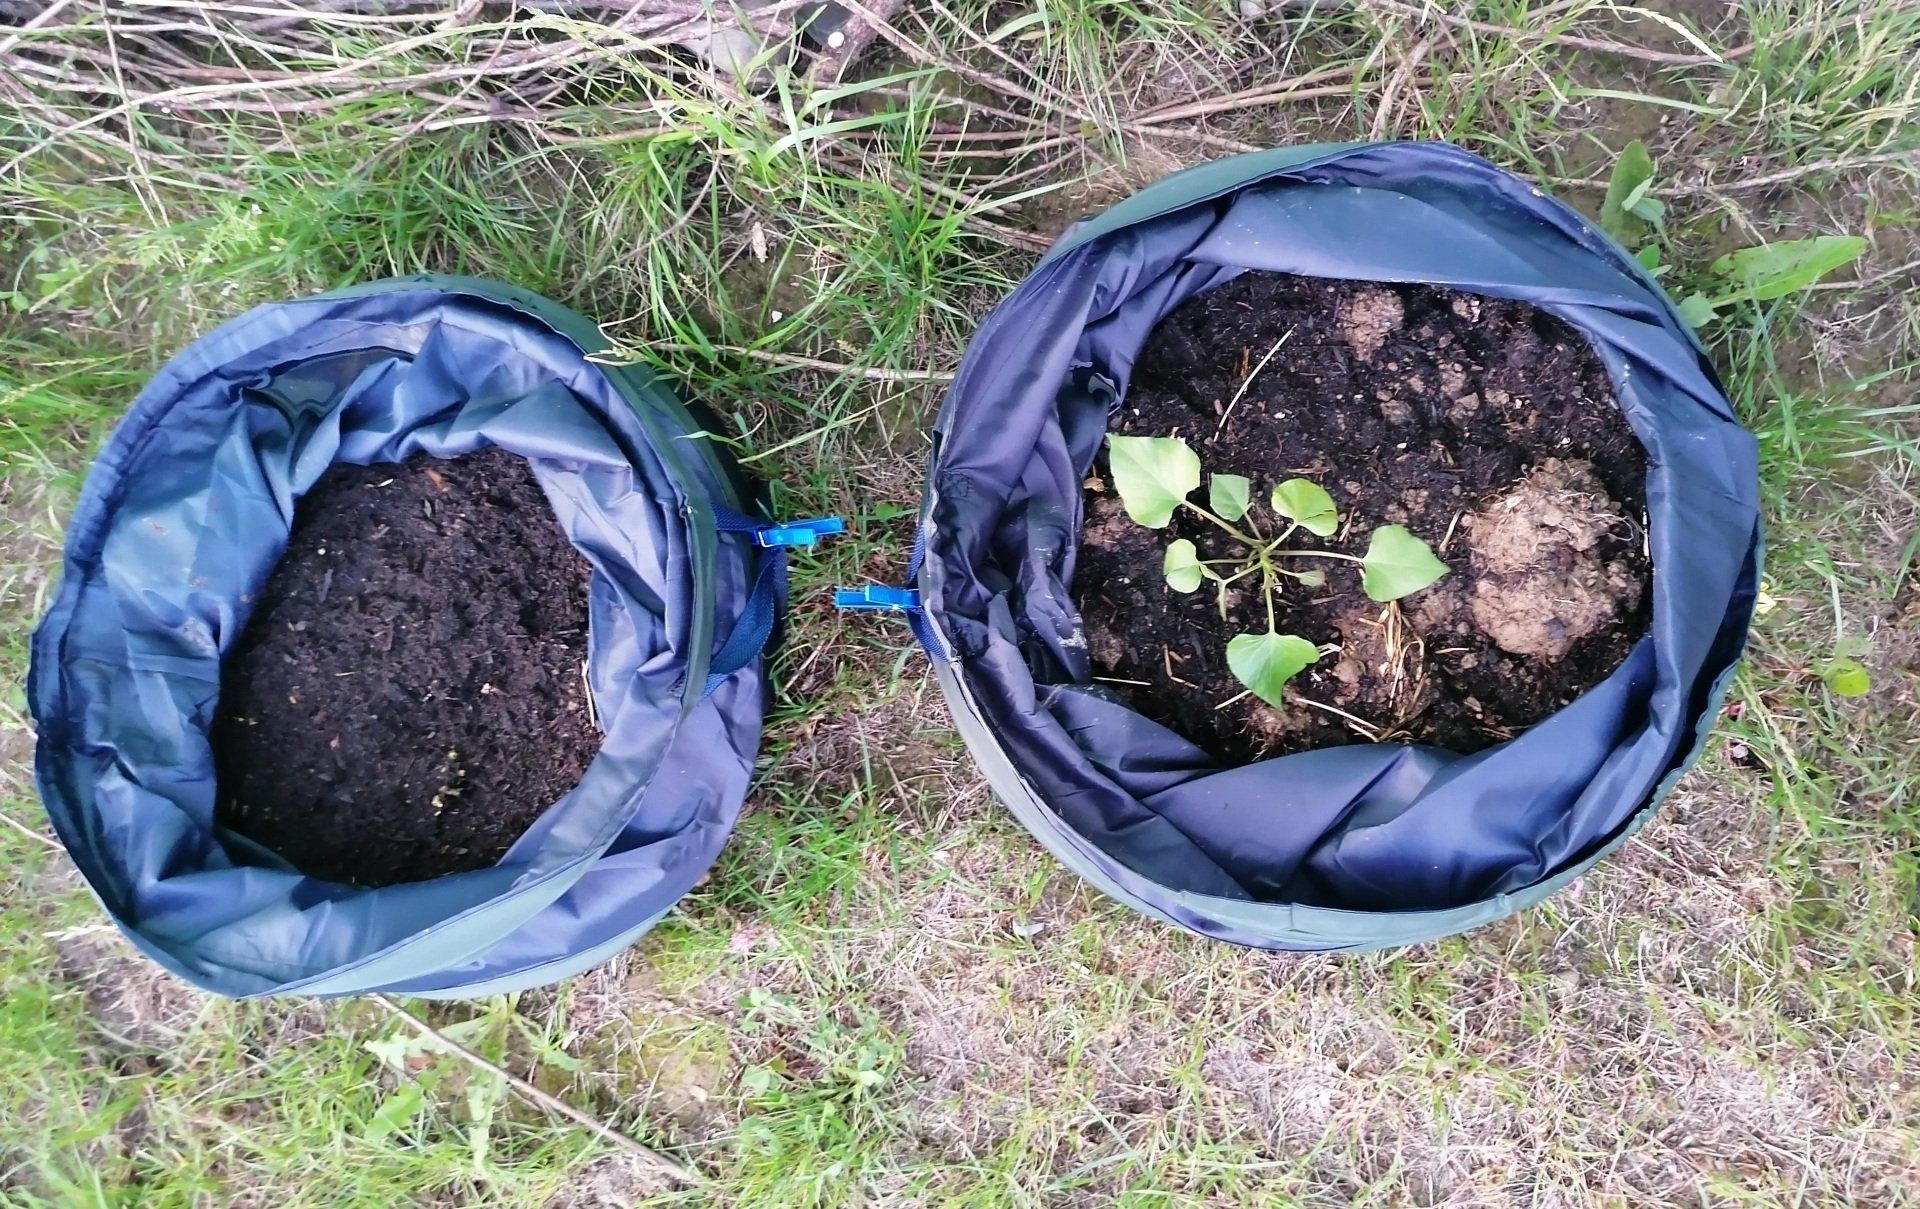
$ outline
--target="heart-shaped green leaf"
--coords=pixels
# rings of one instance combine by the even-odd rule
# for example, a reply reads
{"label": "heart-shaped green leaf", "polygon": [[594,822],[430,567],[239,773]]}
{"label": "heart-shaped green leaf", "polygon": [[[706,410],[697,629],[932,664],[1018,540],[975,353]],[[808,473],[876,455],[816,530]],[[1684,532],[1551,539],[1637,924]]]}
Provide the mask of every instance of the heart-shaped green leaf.
{"label": "heart-shaped green leaf", "polygon": [[1446,565],[1437,558],[1428,544],[1400,525],[1387,525],[1374,530],[1363,563],[1363,589],[1369,598],[1381,602],[1397,600],[1430,586],[1448,573]]}
{"label": "heart-shaped green leaf", "polygon": [[1308,479],[1295,477],[1284,481],[1273,489],[1270,502],[1276,512],[1318,536],[1330,536],[1337,530],[1339,522],[1334,501],[1325,490]]}
{"label": "heart-shaped green leaf", "polygon": [[1115,487],[1129,515],[1143,527],[1164,528],[1185,497],[1199,487],[1201,479],[1201,461],[1184,440],[1172,437],[1133,437],[1117,435],[1109,437],[1111,469]]}
{"label": "heart-shaped green leaf", "polygon": [[1202,581],[1203,573],[1194,543],[1186,539],[1178,539],[1169,545],[1163,561],[1163,573],[1170,588],[1177,592],[1188,593],[1195,591]]}
{"label": "heart-shaped green leaf", "polygon": [[1242,475],[1216,473],[1211,476],[1209,484],[1209,507],[1221,518],[1230,522],[1237,521],[1244,517],[1250,508],[1252,483],[1250,479]]}
{"label": "heart-shaped green leaf", "polygon": [[1260,699],[1277,708],[1284,705],[1283,690],[1286,683],[1298,673],[1319,660],[1319,650],[1312,642],[1294,635],[1268,632],[1242,634],[1230,639],[1227,649],[1227,659],[1231,672]]}
{"label": "heart-shaped green leaf", "polygon": [[1859,662],[1850,658],[1840,658],[1830,663],[1821,675],[1828,689],[1837,696],[1854,697],[1863,696],[1872,689],[1869,671]]}

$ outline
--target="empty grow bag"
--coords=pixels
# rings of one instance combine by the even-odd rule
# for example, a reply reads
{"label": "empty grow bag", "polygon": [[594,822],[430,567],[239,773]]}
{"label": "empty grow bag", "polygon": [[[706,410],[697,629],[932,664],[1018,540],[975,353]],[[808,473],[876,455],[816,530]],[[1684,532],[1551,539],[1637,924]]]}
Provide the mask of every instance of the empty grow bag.
{"label": "empty grow bag", "polygon": [[[1174,175],[1070,231],[981,327],[937,420],[914,585],[850,596],[849,603],[911,611],[972,753],[1018,819],[1064,862],[1115,898],[1195,932],[1247,945],[1287,949],[1363,949],[1429,939],[1501,918],[1563,886],[1637,829],[1701,747],[1746,634],[1761,558],[1755,453],[1694,337],[1648,274],[1582,217],[1526,183],[1457,148],[1427,143],[1286,148],[1211,163]],[[1181,302],[1250,270],[1375,282],[1422,283],[1532,303],[1590,340],[1649,459],[1647,487],[1653,596],[1650,628],[1611,676],[1516,738],[1472,756],[1394,742],[1333,747],[1227,768],[1095,683],[1072,589],[1085,479],[1150,331]]]}
{"label": "empty grow bag", "polygon": [[[554,980],[607,959],[647,931],[708,869],[732,827],[746,792],[765,710],[762,646],[774,626],[785,584],[781,545],[808,542],[820,526],[768,526],[752,520],[729,467],[675,395],[645,368],[594,363],[605,342],[590,322],[547,301],[488,282],[421,276],[255,309],[200,339],[162,369],[136,400],[90,471],[67,537],[62,580],[33,642],[29,697],[38,728],[37,781],[55,830],[113,920],[152,959],[203,989],[231,996],[392,992],[447,996],[491,994]],[[590,565],[588,680],[604,742],[582,776],[492,867],[369,890],[313,877],[216,822],[216,782],[209,738],[222,664],[287,541],[295,502],[331,464],[459,456],[488,445],[524,456],[571,542]]]}

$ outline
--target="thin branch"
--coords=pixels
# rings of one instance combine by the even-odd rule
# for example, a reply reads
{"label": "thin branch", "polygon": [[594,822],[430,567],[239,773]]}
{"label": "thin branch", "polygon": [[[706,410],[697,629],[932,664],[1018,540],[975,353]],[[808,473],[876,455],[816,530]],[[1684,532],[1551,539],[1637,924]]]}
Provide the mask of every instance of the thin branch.
{"label": "thin branch", "polygon": [[56,0],[52,4],[17,28],[10,36],[0,42],[0,55],[8,52],[30,33],[47,25],[63,11],[72,4],[74,0]]}
{"label": "thin branch", "polygon": [[645,347],[655,351],[697,354],[714,353],[735,356],[770,364],[857,376],[871,380],[900,384],[949,382],[956,376],[951,372],[927,370],[899,370],[882,367],[865,367],[806,356],[738,346],[718,345],[710,348],[693,345],[649,342]]}
{"label": "thin branch", "polygon": [[[1748,177],[1723,184],[1709,184],[1698,187],[1712,192],[1727,193],[1752,191],[1790,182],[1809,175],[1824,172],[1845,172],[1882,164],[1905,162],[1920,163],[1920,147],[1859,157],[1833,159],[1804,164],[1796,168],[1755,177]],[[1670,195],[1683,195],[1693,190],[1683,186],[1653,191]]]}
{"label": "thin branch", "polygon": [[1725,66],[1733,59],[1751,52],[1752,44],[1745,45],[1723,55],[1688,54],[1655,50],[1604,40],[1568,35],[1545,34],[1540,31],[1500,25],[1457,16],[1444,12],[1388,0],[1357,0],[1361,7],[1420,20],[1430,20],[1454,28],[1516,39],[1537,39],[1568,47],[1671,66]]}
{"label": "thin branch", "polygon": [[1867,288],[1885,281],[1911,274],[1920,274],[1920,258],[1864,277],[1842,281],[1820,282],[1807,287],[1814,290],[1846,290]]}
{"label": "thin branch", "polygon": [[65,847],[56,839],[15,819],[9,814],[0,811],[0,820],[19,832],[24,836],[53,850],[60,851]]}
{"label": "thin branch", "polygon": [[[973,83],[1025,101],[1045,110],[1051,107],[1045,99],[1005,77],[930,52],[877,15],[858,0],[836,0],[845,8],[869,24],[882,39],[917,63],[953,73]],[[1145,137],[1181,139],[1236,152],[1246,152],[1259,149],[1250,144],[1184,128],[1155,126],[1122,119],[1117,125],[1124,131]],[[1099,127],[1107,123],[1083,108],[1067,103],[1056,107],[1075,120]]]}
{"label": "thin branch", "polygon": [[1213,437],[1209,439],[1209,444],[1218,439],[1233,411],[1251,385],[1293,333],[1294,328],[1288,328],[1241,383],[1228,405],[1223,411]]}
{"label": "thin branch", "polygon": [[682,1185],[697,1185],[706,1182],[703,1176],[546,1092],[530,1082],[494,1063],[407,1011],[385,993],[374,993],[369,998],[419,1033],[462,1058],[470,1064],[499,1078],[515,1091],[534,1104],[569,1120],[640,1159],[664,1175]]}
{"label": "thin branch", "polygon": [[[1134,116],[1131,121],[1150,126],[1166,121],[1263,107],[1282,103],[1350,96],[1368,86],[1356,83],[1299,88],[1276,91],[1269,88],[1253,89],[1180,106],[1165,113],[1152,113]],[[1428,79],[1413,80],[1415,87],[1428,87],[1433,81]]]}
{"label": "thin branch", "polygon": [[[1349,78],[1357,74],[1358,68],[1343,64],[1314,70],[1301,75],[1279,80],[1273,80],[1241,90],[1210,98],[1210,102],[1244,102],[1269,96],[1276,100],[1287,98],[1304,87]],[[1142,121],[1175,120],[1183,117],[1198,116],[1211,111],[1196,106],[1210,103],[1177,101],[1152,106],[1135,114],[1134,119]]]}
{"label": "thin branch", "polygon": [[[98,108],[65,124],[0,164],[2,174],[63,139],[145,108],[171,114],[207,108],[251,109],[269,95],[294,93],[278,105],[287,112],[305,111],[323,102],[305,92],[346,92],[331,99],[335,104],[383,91],[420,92],[430,85],[487,77],[540,76],[557,68],[574,70],[670,45],[676,31],[656,23],[639,32],[625,28],[623,22],[584,29],[566,40],[534,44],[502,54],[506,39],[524,31],[514,22],[480,24],[453,30],[439,28],[391,42],[358,59],[339,61],[320,71],[262,74],[246,71],[246,78],[227,82],[168,87],[140,94],[122,86],[114,105]],[[480,62],[467,61],[430,70],[388,76],[383,73],[413,51],[486,34],[499,35],[502,45]],[[776,17],[786,22],[812,0],[777,0],[754,13],[757,30],[773,30]],[[739,22],[737,14],[717,13],[698,17],[702,29],[728,28]],[[284,16],[284,10],[218,5],[223,14],[241,10]],[[672,22],[694,21],[675,8]],[[705,13],[704,9],[689,5],[686,13]],[[110,81],[100,80],[103,92],[111,88]],[[541,27],[554,28],[551,18]]]}
{"label": "thin branch", "polygon": [[[1839,158],[1807,163],[1794,168],[1723,183],[1703,182],[1695,184],[1658,186],[1648,190],[1654,195],[1677,198],[1693,197],[1703,193],[1728,194],[1758,190],[1792,182],[1807,176],[1825,172],[1843,173],[1884,164],[1908,162],[1920,165],[1920,147],[1850,158]],[[1610,181],[1593,178],[1548,178],[1547,182],[1558,188],[1580,188],[1604,191],[1609,187]]]}
{"label": "thin branch", "polygon": [[[938,0],[925,0],[933,9],[960,30],[971,41],[1016,71],[1024,72],[1039,88],[1043,94],[1052,94],[1058,108],[1065,109],[1072,105],[1072,101],[1066,92],[1047,81],[1028,64],[1023,64],[994,42],[980,34]],[[931,36],[932,29],[916,12],[915,16]]]}
{"label": "thin branch", "polygon": [[1342,718],[1355,730],[1370,741],[1378,741],[1381,732],[1350,713],[1335,707],[1304,696],[1296,692],[1289,694],[1291,700]]}
{"label": "thin branch", "polygon": [[1376,141],[1383,139],[1392,125],[1402,94],[1414,72],[1427,56],[1435,40],[1435,35],[1428,34],[1404,57],[1382,90],[1369,134],[1370,138]]}

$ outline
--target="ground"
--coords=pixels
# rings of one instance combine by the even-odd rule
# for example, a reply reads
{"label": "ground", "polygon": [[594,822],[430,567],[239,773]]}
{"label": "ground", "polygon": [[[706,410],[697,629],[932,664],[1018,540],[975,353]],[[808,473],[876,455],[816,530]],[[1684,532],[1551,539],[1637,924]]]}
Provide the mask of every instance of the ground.
{"label": "ground", "polygon": [[[1478,2],[1430,10],[1392,0],[1276,6],[1082,0],[1038,6],[908,3],[855,77],[810,85],[774,69],[764,96],[702,78],[647,32],[590,25],[587,5],[330,4],[296,24],[267,4],[0,5],[0,667],[0,913],[0,1201],[52,1205],[1896,1205],[1920,1202],[1920,1026],[1915,1023],[1920,643],[1915,157],[1920,141],[1920,7],[1856,0]],[[1597,213],[1616,154],[1636,137],[1653,151],[1665,225],[1629,234],[1658,248],[1676,294],[1714,283],[1713,258],[1765,240],[1863,234],[1867,254],[1814,289],[1730,304],[1703,334],[1763,452],[1769,587],[1747,660],[1705,756],[1651,825],[1608,862],[1537,909],[1465,936],[1373,957],[1280,956],[1213,945],[1135,916],[1065,874],[997,806],[956,742],[926,668],[899,628],[826,608],[828,585],[899,578],[931,415],[972,327],[1066,224],[1181,166],[1250,146],[1363,137],[1449,138]],[[846,514],[853,534],[797,568],[793,633],[748,815],[710,878],[635,950],[558,988],[480,1003],[402,1006],[545,1093],[699,1171],[708,1183],[678,1190],[633,1151],[543,1109],[373,1002],[237,1004],[206,999],[142,962],[104,922],[47,832],[30,780],[23,651],[88,454],[148,374],[189,339],[252,303],[421,268],[504,277],[581,309],[708,402],[791,512]],[[1837,656],[1863,662],[1872,690],[1842,698],[1820,676]]]}

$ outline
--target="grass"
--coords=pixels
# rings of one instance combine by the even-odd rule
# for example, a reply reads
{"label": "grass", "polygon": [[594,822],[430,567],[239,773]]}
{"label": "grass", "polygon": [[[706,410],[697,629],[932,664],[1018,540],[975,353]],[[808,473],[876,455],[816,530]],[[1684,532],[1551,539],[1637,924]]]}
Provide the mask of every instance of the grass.
{"label": "grass", "polygon": [[[367,22],[347,12],[289,32],[215,4],[194,20],[222,37],[140,33],[175,7],[0,30],[10,109],[0,113],[0,832],[0,1203],[31,1205],[998,1205],[1899,1204],[1920,1201],[1915,950],[1920,918],[1919,475],[1913,159],[1811,168],[1920,148],[1920,8],[1786,0],[1637,7],[1480,0],[1449,28],[1403,4],[1322,5],[1247,21],[1225,5],[1068,0],[1023,10],[952,0],[897,16],[903,48],[884,45],[836,92],[779,73],[763,99],[700,77],[657,46],[567,17]],[[1614,859],[1537,910],[1467,936],[1371,958],[1288,957],[1229,950],[1142,921],[1068,877],[995,806],[947,727],[937,691],[900,631],[826,610],[828,585],[899,577],[933,409],[974,325],[1066,223],[1173,169],[1245,145],[1377,135],[1456,140],[1594,210],[1614,152],[1635,137],[1655,151],[1669,211],[1663,257],[1681,281],[1733,246],[1827,232],[1870,235],[1859,282],[1729,311],[1710,348],[1763,451],[1770,599],[1711,749],[1654,823]],[[368,1005],[206,1001],[142,963],[105,926],[45,832],[32,789],[22,693],[25,636],[45,599],[62,521],[95,444],[150,372],[188,339],[253,303],[418,269],[513,279],[600,319],[624,355],[660,364],[709,405],[792,511],[846,513],[852,533],[797,569],[793,627],[750,811],[710,879],[634,951],[557,989],[416,1011],[542,1089],[708,1173],[711,1187],[675,1193],[619,1149],[553,1119]],[[1863,659],[1875,681],[1866,698],[1832,698],[1818,673],[1837,653]],[[205,65],[291,77],[267,89],[219,72],[168,80],[183,45]],[[129,95],[185,85],[193,104],[125,106]],[[1580,47],[1578,38],[1700,59],[1682,64]]]}

